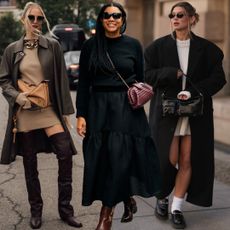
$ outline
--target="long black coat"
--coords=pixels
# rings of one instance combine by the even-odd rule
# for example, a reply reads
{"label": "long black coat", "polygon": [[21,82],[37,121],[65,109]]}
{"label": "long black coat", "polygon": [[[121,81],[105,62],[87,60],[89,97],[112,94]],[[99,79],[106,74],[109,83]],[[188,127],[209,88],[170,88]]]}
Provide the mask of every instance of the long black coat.
{"label": "long black coat", "polygon": [[[187,195],[187,201],[200,206],[211,206],[212,202],[214,175],[214,138],[213,115],[213,109],[212,96],[220,90],[226,82],[224,72],[222,67],[223,53],[217,46],[207,40],[192,34],[189,53],[189,59],[187,75],[197,87],[204,94],[204,114],[200,117],[192,117],[189,119],[191,131],[192,145],[191,155],[192,175],[190,184]],[[177,79],[177,72],[180,68],[177,50],[176,41],[170,34],[166,36],[158,39],[149,45],[145,51],[145,80],[154,87],[155,93],[150,105],[149,121],[153,137],[155,141],[160,160],[163,179],[162,193],[160,197],[164,197],[170,194],[175,184],[175,178],[177,171],[171,164],[169,160],[169,150],[176,126],[178,118],[162,117],[161,95],[166,89],[169,95],[176,97],[177,93],[181,91],[182,85],[181,79]],[[187,88],[194,96],[195,92],[188,83]]]}
{"label": "long black coat", "polygon": [[[62,115],[74,114],[74,110],[70,94],[63,55],[60,45],[56,40],[40,36],[39,39],[38,55],[42,68],[45,80],[49,80],[49,87],[50,95],[53,107],[60,120],[62,125],[67,132],[68,130]],[[2,88],[2,92],[9,104],[8,121],[2,151],[0,164],[8,164],[15,160],[16,155],[21,155],[21,150],[18,142],[18,138],[16,138],[16,143],[13,145],[13,135],[12,131],[13,125],[13,117],[18,107],[15,101],[19,93],[18,91],[17,80],[19,76],[19,65],[24,56],[23,47],[23,36],[21,39],[11,44],[5,49],[0,68],[0,85]],[[37,134],[36,143],[34,147],[38,152],[53,152],[44,131],[45,130],[37,130]],[[71,144],[73,155],[77,153],[71,138]]]}

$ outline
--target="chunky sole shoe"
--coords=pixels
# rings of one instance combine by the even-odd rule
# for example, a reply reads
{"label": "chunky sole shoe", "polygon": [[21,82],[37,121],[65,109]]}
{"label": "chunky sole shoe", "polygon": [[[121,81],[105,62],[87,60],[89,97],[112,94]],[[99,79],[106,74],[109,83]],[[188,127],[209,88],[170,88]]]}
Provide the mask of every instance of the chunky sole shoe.
{"label": "chunky sole shoe", "polygon": [[185,229],[186,227],[186,223],[182,212],[178,210],[176,210],[171,214],[171,218],[172,226],[176,229]]}
{"label": "chunky sole shoe", "polygon": [[164,198],[166,199],[157,199],[156,204],[155,211],[155,215],[158,219],[163,220],[167,220],[168,218],[168,199]]}

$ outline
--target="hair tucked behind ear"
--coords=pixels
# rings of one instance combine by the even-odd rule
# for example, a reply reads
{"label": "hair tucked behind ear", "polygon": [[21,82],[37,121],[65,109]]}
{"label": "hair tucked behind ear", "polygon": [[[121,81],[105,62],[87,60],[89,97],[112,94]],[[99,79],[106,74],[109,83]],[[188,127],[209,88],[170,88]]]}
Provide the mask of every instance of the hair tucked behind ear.
{"label": "hair tucked behind ear", "polygon": [[[194,22],[190,25],[189,23],[188,28],[190,38],[191,36],[191,27],[196,25],[196,24],[199,20],[199,15],[196,11],[196,10],[190,3],[186,2],[180,2],[176,3],[176,4],[172,6],[170,13],[172,13],[175,7],[181,7],[185,9],[186,13],[189,17],[193,17],[194,15],[195,19]],[[174,34],[172,30],[172,37],[175,38],[175,32]]]}
{"label": "hair tucked behind ear", "polygon": [[107,49],[107,43],[106,39],[105,32],[102,22],[103,13],[107,7],[112,7],[110,6],[116,7],[120,10],[122,14],[122,18],[123,22],[120,32],[122,34],[125,32],[126,28],[126,13],[122,5],[116,2],[113,2],[103,5],[98,15],[96,23],[95,45],[91,55],[90,62],[90,68],[94,68],[95,72],[98,68],[106,72],[111,73],[111,68],[109,68],[108,59],[106,55]]}

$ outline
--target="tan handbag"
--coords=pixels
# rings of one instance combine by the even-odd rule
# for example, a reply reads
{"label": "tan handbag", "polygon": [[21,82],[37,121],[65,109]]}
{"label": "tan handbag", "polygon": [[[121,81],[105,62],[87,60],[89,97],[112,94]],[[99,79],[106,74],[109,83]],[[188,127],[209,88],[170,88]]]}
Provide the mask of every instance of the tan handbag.
{"label": "tan handbag", "polygon": [[30,101],[31,101],[32,107],[44,108],[48,107],[49,103],[49,95],[48,82],[46,81],[42,81],[39,85],[35,85],[27,83],[24,81],[20,79],[18,81],[18,87],[20,92],[27,92],[28,94],[27,96]]}

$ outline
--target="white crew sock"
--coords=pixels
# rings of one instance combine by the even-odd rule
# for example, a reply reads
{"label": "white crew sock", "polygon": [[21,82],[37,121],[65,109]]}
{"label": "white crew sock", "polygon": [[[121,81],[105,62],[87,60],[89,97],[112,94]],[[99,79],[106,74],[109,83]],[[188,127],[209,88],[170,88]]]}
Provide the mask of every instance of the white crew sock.
{"label": "white crew sock", "polygon": [[185,199],[174,196],[173,199],[171,207],[171,213],[173,213],[173,211],[177,210],[181,211],[183,202],[183,200]]}

